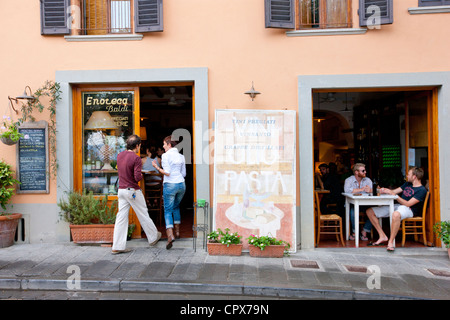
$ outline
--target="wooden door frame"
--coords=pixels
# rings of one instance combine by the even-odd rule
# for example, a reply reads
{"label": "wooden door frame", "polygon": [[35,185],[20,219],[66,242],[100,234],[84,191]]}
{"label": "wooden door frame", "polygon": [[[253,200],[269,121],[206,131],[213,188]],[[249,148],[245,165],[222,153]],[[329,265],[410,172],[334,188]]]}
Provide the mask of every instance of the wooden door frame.
{"label": "wooden door frame", "polygon": [[[133,133],[139,132],[140,126],[140,120],[139,89],[136,85],[116,84],[104,84],[100,85],[81,85],[73,86],[72,90],[73,98],[73,107],[72,111],[73,115],[73,146],[74,150],[73,157],[73,172],[74,190],[82,191],[82,178],[83,172],[82,168],[83,158],[83,144],[82,146],[83,136],[82,127],[83,121],[82,92],[115,91],[134,91],[134,118]],[[135,228],[132,235],[133,238],[141,238],[141,226],[134,211],[131,208],[129,215],[129,224],[135,224]],[[108,195],[108,200],[116,200],[118,199],[117,195]]]}
{"label": "wooden door frame", "polygon": [[[114,84],[86,84],[74,85],[72,88],[73,109],[72,107],[73,137],[73,160],[74,190],[82,191],[82,174],[83,152],[82,144],[83,134],[82,130],[83,116],[82,100],[81,96],[83,92],[112,91],[134,91],[134,124],[133,133],[140,132],[140,88],[145,87],[159,87],[182,86],[192,86],[192,97],[193,95],[191,115],[192,113],[192,142],[195,141],[195,89],[194,82],[190,81],[188,82],[161,82],[143,83],[138,85],[126,83]],[[142,229],[139,220],[131,207],[129,218],[129,223],[136,225],[131,238],[141,238]],[[193,168],[193,193],[195,198],[196,192],[196,169],[194,164]],[[117,200],[117,195],[108,195],[108,200]],[[195,143],[192,143],[192,156],[195,157]],[[196,223],[196,218],[194,215],[194,223]],[[194,163],[194,159],[191,160]]]}
{"label": "wooden door frame", "polygon": [[[426,94],[428,96],[427,103],[427,113],[428,121],[427,125],[428,137],[428,170],[430,194],[429,207],[426,223],[429,227],[440,220],[440,198],[439,159],[439,146],[438,139],[439,135],[438,124],[438,87],[422,86],[424,87],[400,87],[378,88],[360,88],[316,89],[312,90],[312,94],[319,92],[381,92],[414,92]],[[436,235],[429,231],[427,237],[429,246],[439,246],[440,243]],[[405,142],[405,169],[407,174],[408,168],[408,129],[405,133],[406,144]],[[407,106],[405,112],[405,121],[408,121],[407,116]],[[314,143],[313,145],[313,165],[314,163]],[[405,99],[405,106],[406,104],[406,96]],[[314,171],[314,166],[312,170]]]}

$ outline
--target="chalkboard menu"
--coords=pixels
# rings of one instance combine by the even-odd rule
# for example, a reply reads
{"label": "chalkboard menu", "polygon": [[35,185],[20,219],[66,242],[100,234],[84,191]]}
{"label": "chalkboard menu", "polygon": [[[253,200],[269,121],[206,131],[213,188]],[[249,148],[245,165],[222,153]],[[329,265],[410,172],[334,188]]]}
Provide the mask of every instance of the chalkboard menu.
{"label": "chalkboard menu", "polygon": [[45,121],[39,121],[37,122],[31,122],[23,123],[19,128],[19,132],[24,135],[19,141],[17,149],[17,178],[21,183],[18,187],[17,193],[49,193],[49,176],[48,137],[48,123]]}

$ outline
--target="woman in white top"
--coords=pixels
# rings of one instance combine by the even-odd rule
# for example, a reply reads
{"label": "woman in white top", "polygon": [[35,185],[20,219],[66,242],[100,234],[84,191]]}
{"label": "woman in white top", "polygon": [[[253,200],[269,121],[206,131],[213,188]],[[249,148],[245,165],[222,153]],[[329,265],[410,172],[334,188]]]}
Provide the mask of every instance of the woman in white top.
{"label": "woman in white top", "polygon": [[180,211],[179,205],[184,195],[186,190],[184,177],[186,176],[186,169],[184,156],[180,154],[175,146],[178,142],[171,139],[170,135],[163,140],[163,147],[165,152],[162,156],[162,164],[163,170],[154,159],[152,163],[156,170],[164,175],[163,186],[163,190],[164,212],[168,242],[165,249],[170,249],[175,238],[172,230],[175,229],[175,236],[179,239],[179,226],[181,222]]}

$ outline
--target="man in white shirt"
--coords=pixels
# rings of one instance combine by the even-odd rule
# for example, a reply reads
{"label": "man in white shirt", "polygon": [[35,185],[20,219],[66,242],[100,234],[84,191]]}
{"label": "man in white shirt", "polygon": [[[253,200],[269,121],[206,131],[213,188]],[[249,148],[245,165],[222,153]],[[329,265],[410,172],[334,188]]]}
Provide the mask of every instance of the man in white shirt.
{"label": "man in white shirt", "polygon": [[[356,163],[353,167],[353,171],[354,175],[349,177],[345,181],[344,188],[344,192],[347,193],[357,194],[359,193],[364,194],[368,194],[372,192],[373,185],[370,178],[366,177],[366,173],[365,164],[360,163]],[[360,239],[364,241],[368,241],[367,234],[372,230],[372,225],[369,219],[367,219],[364,226],[360,236]],[[354,233],[354,209],[352,206],[350,209],[350,217],[352,228],[352,233]],[[360,212],[365,210],[370,207],[360,206]],[[351,235],[350,238],[352,241],[356,235]]]}

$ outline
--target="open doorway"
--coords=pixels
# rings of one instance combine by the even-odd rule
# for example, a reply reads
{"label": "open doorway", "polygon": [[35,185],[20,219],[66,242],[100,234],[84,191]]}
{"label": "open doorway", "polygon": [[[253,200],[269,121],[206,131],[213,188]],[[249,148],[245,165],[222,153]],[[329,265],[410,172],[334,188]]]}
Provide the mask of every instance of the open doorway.
{"label": "open doorway", "polygon": [[[140,133],[143,141],[141,153],[141,157],[146,157],[146,147],[152,148],[160,159],[164,150],[162,147],[164,138],[176,132],[181,135],[180,140],[184,146],[188,145],[192,147],[185,148],[181,148],[180,153],[184,155],[186,159],[186,175],[185,179],[186,187],[186,191],[180,207],[181,215],[180,238],[191,238],[194,218],[193,201],[194,203],[194,174],[192,148],[193,126],[193,84],[188,84],[173,83],[169,84],[163,84],[139,87],[140,119]],[[159,231],[166,237],[164,217],[163,212],[160,219],[159,213],[153,215],[153,210],[149,212]],[[146,237],[143,231],[141,236]]]}
{"label": "open doorway", "polygon": [[[342,188],[346,178],[353,174],[351,169],[355,163],[363,163],[366,167],[366,176],[383,187],[394,188],[402,185],[409,167],[416,166],[424,169],[425,175],[422,180],[423,185],[432,190],[434,185],[438,184],[437,178],[429,168],[438,161],[434,157],[431,128],[434,126],[432,112],[432,91],[428,90],[418,91],[397,91],[388,89],[384,91],[366,91],[362,90],[322,91],[313,92],[314,168],[316,176],[320,173],[319,165],[333,163]],[[434,245],[434,238],[431,228],[435,220],[435,205],[431,204],[428,209],[426,226],[428,245]],[[334,236],[327,238],[323,236],[320,241],[320,247],[332,247],[340,245]],[[412,237],[406,239],[406,246],[424,246],[420,238],[418,242]],[[343,212],[338,203],[337,208],[330,206],[330,210],[333,210],[343,218],[344,226],[347,226]],[[354,241],[346,241],[345,246],[354,247]],[[389,235],[389,220],[383,225]],[[368,242],[359,241],[360,246],[365,246]],[[401,232],[399,232],[397,241],[401,241]],[[373,230],[373,237],[377,238],[376,230]],[[316,181],[315,188],[321,188]]]}

